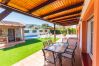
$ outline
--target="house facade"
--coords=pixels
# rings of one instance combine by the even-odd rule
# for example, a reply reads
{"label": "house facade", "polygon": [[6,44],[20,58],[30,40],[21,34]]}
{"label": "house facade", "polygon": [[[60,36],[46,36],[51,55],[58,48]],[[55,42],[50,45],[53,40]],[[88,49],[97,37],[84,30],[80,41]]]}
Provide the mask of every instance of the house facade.
{"label": "house facade", "polygon": [[83,8],[80,19],[80,21],[77,27],[78,29],[77,28],[79,41],[81,51],[82,53],[82,57],[87,56],[88,58],[87,57],[85,62],[84,60],[84,66],[86,66],[86,62],[87,64],[88,62],[89,66],[99,66],[99,0],[85,0]]}
{"label": "house facade", "polygon": [[5,48],[16,45],[17,44],[25,42],[24,37],[24,25],[20,23],[16,22],[5,21],[1,21],[3,22],[0,22],[0,49],[3,48]]}
{"label": "house facade", "polygon": [[[29,27],[29,25],[26,25],[24,29],[24,33],[25,39],[28,39],[40,37],[40,35],[45,35],[50,33],[50,30],[49,29],[45,29],[38,27],[40,26],[35,26],[35,25],[31,27]],[[30,26],[31,26],[32,25],[30,25]]]}

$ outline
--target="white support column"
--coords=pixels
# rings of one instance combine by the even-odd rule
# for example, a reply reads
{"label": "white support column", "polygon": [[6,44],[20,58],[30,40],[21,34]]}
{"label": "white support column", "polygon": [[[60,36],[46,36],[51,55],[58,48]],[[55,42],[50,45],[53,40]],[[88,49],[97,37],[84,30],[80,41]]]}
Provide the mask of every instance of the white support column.
{"label": "white support column", "polygon": [[24,37],[24,28],[21,28],[21,39],[24,40],[25,40]]}

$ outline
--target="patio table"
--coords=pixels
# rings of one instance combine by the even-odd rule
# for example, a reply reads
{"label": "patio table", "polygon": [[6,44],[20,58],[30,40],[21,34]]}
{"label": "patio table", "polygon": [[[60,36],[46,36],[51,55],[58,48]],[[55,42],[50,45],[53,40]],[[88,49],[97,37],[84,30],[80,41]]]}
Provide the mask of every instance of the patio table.
{"label": "patio table", "polygon": [[61,54],[65,52],[65,51],[68,46],[68,44],[60,43],[57,43],[50,45],[47,47],[43,49],[45,50],[52,51],[53,52],[58,54],[58,55],[60,66],[62,66],[62,59]]}

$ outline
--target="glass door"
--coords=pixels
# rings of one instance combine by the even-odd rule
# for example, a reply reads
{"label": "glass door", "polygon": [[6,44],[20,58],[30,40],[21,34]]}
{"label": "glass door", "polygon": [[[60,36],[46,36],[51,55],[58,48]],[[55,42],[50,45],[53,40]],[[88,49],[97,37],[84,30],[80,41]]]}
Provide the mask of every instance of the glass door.
{"label": "glass door", "polygon": [[15,41],[15,30],[13,29],[8,29],[8,41],[11,42]]}

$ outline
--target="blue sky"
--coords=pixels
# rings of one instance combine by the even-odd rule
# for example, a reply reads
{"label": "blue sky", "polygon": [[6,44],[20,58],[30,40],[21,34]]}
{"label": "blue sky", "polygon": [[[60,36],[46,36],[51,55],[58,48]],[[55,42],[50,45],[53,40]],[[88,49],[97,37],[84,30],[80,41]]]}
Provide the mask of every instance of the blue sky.
{"label": "blue sky", "polygon": [[3,20],[11,21],[18,22],[25,24],[35,24],[40,25],[46,23],[50,25],[51,26],[53,26],[53,24],[46,21],[41,20],[36,18],[30,17],[26,15],[21,14],[16,12],[11,12],[13,13],[9,13],[11,14],[9,15],[5,18]]}
{"label": "blue sky", "polygon": [[[13,12],[11,13],[5,18],[3,20],[15,22],[19,22],[23,24],[38,24],[36,25],[46,24],[44,23],[51,25],[49,26],[53,26],[53,24],[46,21],[35,18],[25,15],[21,14],[22,13]],[[0,9],[0,13],[1,13],[6,9],[1,8]],[[72,27],[77,27],[75,25]]]}

